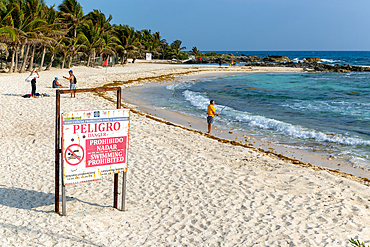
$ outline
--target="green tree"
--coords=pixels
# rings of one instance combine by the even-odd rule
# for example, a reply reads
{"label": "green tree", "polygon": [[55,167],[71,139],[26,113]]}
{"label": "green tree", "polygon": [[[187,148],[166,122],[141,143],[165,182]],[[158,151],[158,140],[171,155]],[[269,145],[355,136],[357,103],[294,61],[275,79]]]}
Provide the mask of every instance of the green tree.
{"label": "green tree", "polygon": [[181,46],[182,41],[176,40],[170,45],[161,36],[159,32],[152,33],[150,29],[138,31],[126,25],[111,25],[112,15],[107,16],[99,10],[95,10],[84,16],[82,5],[75,0],[65,0],[58,6],[58,10],[54,10],[54,5],[50,7],[45,6],[44,0],[0,0],[0,45],[6,52],[11,54],[11,62],[9,73],[18,71],[18,60],[22,61],[20,71],[24,71],[29,63],[28,69],[32,69],[34,60],[41,58],[40,68],[42,68],[46,57],[51,59],[45,69],[50,69],[55,57],[62,59],[62,68],[69,57],[68,67],[71,66],[73,57],[83,52],[87,59],[87,66],[92,65],[92,59],[98,56],[105,58],[109,56],[119,56],[122,63],[126,63],[128,58],[143,57],[145,52],[151,52],[154,58],[170,58],[183,59],[184,55],[181,51],[186,48]]}
{"label": "green tree", "polygon": [[75,0],[64,0],[60,6],[59,4],[58,10],[59,8],[61,18],[60,18],[62,22],[66,24],[69,34],[70,38],[71,37],[77,38],[77,31],[80,26],[85,22],[85,17],[84,15],[82,6]]}
{"label": "green tree", "polygon": [[190,52],[190,53],[196,57],[199,55],[199,51],[195,45]]}
{"label": "green tree", "polygon": [[181,51],[186,49],[186,47],[181,47],[182,43],[183,42],[179,40],[175,40],[171,45],[171,48],[172,58],[179,59],[181,52]]}
{"label": "green tree", "polygon": [[167,54],[168,56],[169,50],[170,52],[170,47],[166,40],[164,39],[162,39],[159,46],[158,50],[158,54],[162,57],[163,60]]}
{"label": "green tree", "polygon": [[54,9],[54,6],[50,7],[45,6],[41,16],[42,19],[46,21],[47,25],[40,36],[39,36],[41,41],[40,46],[42,52],[40,66],[40,71],[42,68],[44,63],[45,57],[47,50],[50,50],[52,46],[52,44],[57,43],[58,43],[58,40],[62,39],[67,33],[67,25],[62,23],[59,17],[59,13],[58,11]]}
{"label": "green tree", "polygon": [[127,60],[134,51],[137,50],[140,45],[140,40],[138,35],[133,28],[132,28],[127,25],[113,25],[113,27],[115,31],[115,35],[117,38],[117,45],[116,49],[118,54],[120,58],[121,63],[126,64]]}
{"label": "green tree", "polygon": [[100,10],[94,10],[88,14],[86,18],[95,26],[95,30],[100,33],[100,38],[99,42],[96,43],[96,47],[93,51],[93,53],[94,59],[98,54],[98,56],[109,55],[114,55],[115,53],[115,46],[117,40],[115,35],[114,34],[114,30],[111,25],[110,22],[112,20],[112,16],[110,14],[107,18]]}
{"label": "green tree", "polygon": [[87,62],[86,66],[91,66],[91,59],[95,57],[96,51],[100,46],[102,41],[101,30],[101,28],[94,25],[92,21],[93,20],[88,20],[81,26],[80,33],[81,40],[82,40],[84,44],[82,47],[87,57]]}

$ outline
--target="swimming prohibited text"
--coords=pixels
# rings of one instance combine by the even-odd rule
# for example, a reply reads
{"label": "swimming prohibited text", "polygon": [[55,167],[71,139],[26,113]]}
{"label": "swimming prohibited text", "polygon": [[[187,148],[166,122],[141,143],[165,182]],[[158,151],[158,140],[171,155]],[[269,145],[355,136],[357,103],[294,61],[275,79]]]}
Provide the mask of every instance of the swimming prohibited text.
{"label": "swimming prohibited text", "polygon": [[102,166],[107,165],[122,163],[126,162],[125,157],[126,159],[126,150],[127,136],[121,137],[104,138],[96,139],[90,139],[86,140],[86,167]]}

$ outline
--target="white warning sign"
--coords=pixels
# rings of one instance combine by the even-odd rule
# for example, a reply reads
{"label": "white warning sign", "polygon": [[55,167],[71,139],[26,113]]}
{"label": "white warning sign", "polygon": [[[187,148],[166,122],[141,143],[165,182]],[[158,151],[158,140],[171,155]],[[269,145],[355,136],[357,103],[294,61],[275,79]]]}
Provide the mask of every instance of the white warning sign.
{"label": "white warning sign", "polygon": [[63,180],[65,185],[100,180],[103,175],[117,173],[127,169],[128,144],[129,122],[129,117],[130,113],[129,109],[117,109],[115,110],[107,110],[79,111],[62,114],[62,136],[63,172]]}

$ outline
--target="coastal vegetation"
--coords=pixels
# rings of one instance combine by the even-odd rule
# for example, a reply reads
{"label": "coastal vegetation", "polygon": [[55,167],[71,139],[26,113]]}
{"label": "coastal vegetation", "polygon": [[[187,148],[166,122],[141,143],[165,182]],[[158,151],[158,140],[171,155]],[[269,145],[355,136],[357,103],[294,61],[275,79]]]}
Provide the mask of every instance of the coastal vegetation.
{"label": "coastal vegetation", "polygon": [[186,47],[182,46],[182,40],[175,40],[170,44],[160,36],[160,32],[153,32],[149,29],[139,31],[125,24],[111,24],[113,17],[106,15],[99,10],[94,10],[85,14],[81,5],[77,0],[64,0],[58,7],[46,5],[43,0],[0,0],[0,50],[1,68],[4,60],[8,66],[7,73],[22,72],[38,67],[45,70],[55,67],[68,68],[76,64],[91,66],[99,65],[110,57],[114,63],[126,64],[129,59],[145,58],[145,53],[152,53],[153,58],[182,60],[187,59],[187,53],[182,52]]}
{"label": "coastal vegetation", "polygon": [[356,240],[352,238],[348,241],[353,245],[351,246],[362,247],[368,247],[370,246],[365,246],[365,244],[360,242],[359,240]]}

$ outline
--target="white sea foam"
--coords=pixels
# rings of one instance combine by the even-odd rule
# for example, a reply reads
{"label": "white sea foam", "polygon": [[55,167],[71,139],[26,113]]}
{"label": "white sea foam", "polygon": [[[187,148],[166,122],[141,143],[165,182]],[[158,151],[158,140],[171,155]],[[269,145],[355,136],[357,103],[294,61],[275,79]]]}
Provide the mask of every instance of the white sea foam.
{"label": "white sea foam", "polygon": [[370,164],[368,160],[369,159],[359,157],[355,157],[351,156],[352,157],[348,160],[354,165],[352,166],[359,167],[368,167],[366,168],[370,169],[368,168]]}
{"label": "white sea foam", "polygon": [[343,61],[340,60],[326,59],[322,59],[321,57],[322,62],[331,63],[339,63]]}
{"label": "white sea foam", "polygon": [[207,105],[208,105],[210,100],[207,98],[205,93],[201,93],[195,92],[189,90],[185,90],[183,93],[184,96],[187,101],[192,105],[199,109],[206,109]]}
{"label": "white sea foam", "polygon": [[175,84],[167,85],[166,88],[167,90],[174,91],[177,89],[186,89],[191,87],[195,82],[193,81],[186,81],[186,82]]}
{"label": "white sea foam", "polygon": [[[340,60],[326,59],[322,59],[321,57],[321,62],[328,63],[339,63],[343,61]],[[303,63],[301,62],[305,62],[305,59],[294,58],[292,61],[297,63],[299,62]]]}
{"label": "white sea foam", "polygon": [[294,125],[273,119],[270,119],[262,116],[246,114],[246,115],[237,117],[237,120],[247,123],[249,126],[256,127],[261,129],[265,129],[272,130],[277,133],[290,136],[294,138],[307,139],[312,139],[318,142],[329,142],[338,144],[355,146],[358,145],[370,145],[370,141],[366,141],[357,138],[347,137],[337,134],[325,133],[313,130],[308,129],[298,125]]}
{"label": "white sea foam", "polygon": [[166,89],[172,91],[176,88],[174,87],[178,84],[170,84],[172,85],[168,85],[167,84]]}
{"label": "white sea foam", "polygon": [[296,58],[295,57],[292,61],[296,63],[300,62],[304,62],[304,60],[302,59]]}
{"label": "white sea foam", "polygon": [[[204,110],[206,109],[210,102],[210,100],[205,93],[194,92],[189,90],[184,90],[183,94],[186,100],[192,105],[199,109]],[[228,106],[220,105],[222,104],[219,104],[215,105],[216,112],[220,112],[221,110],[224,115],[228,111],[228,115],[232,117],[233,115],[238,114],[240,114],[236,110]]]}

